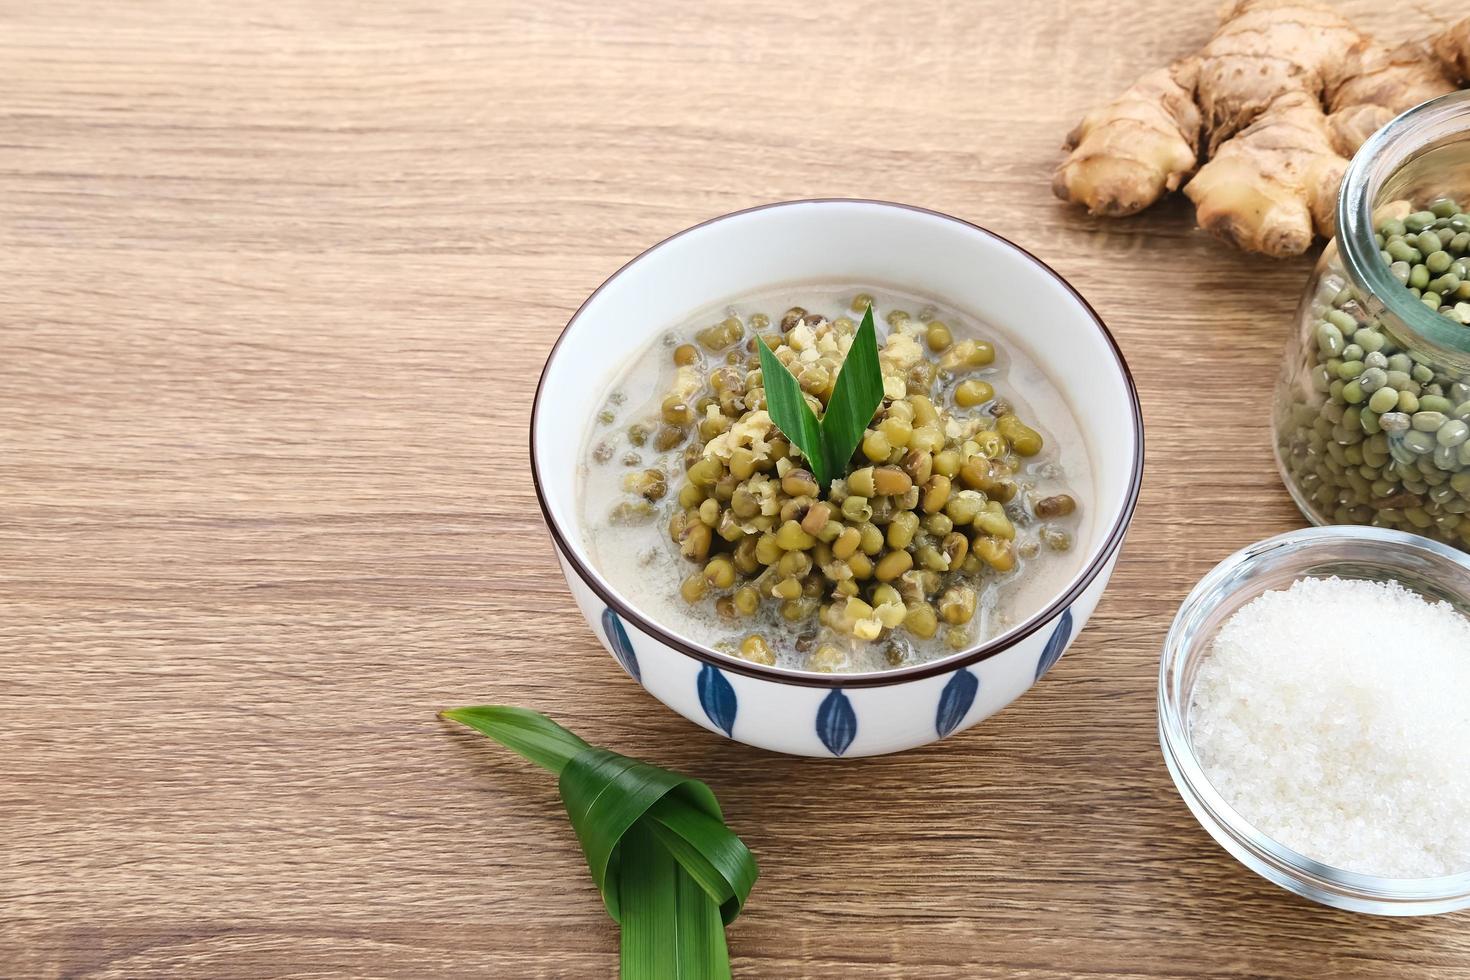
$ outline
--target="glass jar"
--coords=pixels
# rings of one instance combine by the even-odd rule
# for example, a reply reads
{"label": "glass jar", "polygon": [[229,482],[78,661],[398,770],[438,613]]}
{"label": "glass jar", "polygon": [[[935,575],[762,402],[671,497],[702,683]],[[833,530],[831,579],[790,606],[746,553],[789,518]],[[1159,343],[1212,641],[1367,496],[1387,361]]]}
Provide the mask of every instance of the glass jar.
{"label": "glass jar", "polygon": [[[1425,274],[1414,269],[1427,255],[1394,266],[1376,229],[1395,219],[1448,240],[1470,229],[1470,218],[1452,216],[1450,207],[1470,209],[1470,90],[1429,101],[1402,114],[1364,143],[1345,174],[1337,210],[1338,236],[1325,247],[1300,305],[1273,407],[1274,441],[1282,478],[1304,515],[1315,524],[1370,524],[1418,533],[1470,550],[1470,326],[1429,307],[1400,277],[1416,284]],[[1437,306],[1470,320],[1470,257],[1429,276],[1445,294]]]}

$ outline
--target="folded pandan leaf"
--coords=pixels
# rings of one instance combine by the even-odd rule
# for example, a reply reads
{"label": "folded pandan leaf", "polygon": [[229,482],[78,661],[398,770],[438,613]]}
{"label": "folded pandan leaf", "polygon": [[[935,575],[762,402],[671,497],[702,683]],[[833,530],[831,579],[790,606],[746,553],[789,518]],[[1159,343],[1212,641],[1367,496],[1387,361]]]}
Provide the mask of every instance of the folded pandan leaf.
{"label": "folded pandan leaf", "polygon": [[755,859],[743,842],[725,826],[717,800],[705,784],[588,744],[540,713],[511,706],[487,705],[446,710],[441,717],[465,724],[557,775],[563,803],[610,916],[621,925],[621,974],[624,980],[696,980],[731,976],[723,927],[737,917],[759,873]]}

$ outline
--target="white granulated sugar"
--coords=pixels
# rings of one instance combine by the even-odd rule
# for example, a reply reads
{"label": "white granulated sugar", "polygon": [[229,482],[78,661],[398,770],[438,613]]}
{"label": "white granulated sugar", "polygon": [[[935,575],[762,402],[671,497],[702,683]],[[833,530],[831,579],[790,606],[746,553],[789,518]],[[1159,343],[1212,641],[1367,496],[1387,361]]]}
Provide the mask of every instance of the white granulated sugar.
{"label": "white granulated sugar", "polygon": [[1383,583],[1335,578],[1298,580],[1288,590],[1267,592],[1238,609],[1223,626],[1201,667],[1192,693],[1191,732],[1194,751],[1209,781],[1246,820],[1269,837],[1326,865],[1386,877],[1427,877],[1470,871],[1470,620],[1445,602],[1431,602],[1395,582]]}

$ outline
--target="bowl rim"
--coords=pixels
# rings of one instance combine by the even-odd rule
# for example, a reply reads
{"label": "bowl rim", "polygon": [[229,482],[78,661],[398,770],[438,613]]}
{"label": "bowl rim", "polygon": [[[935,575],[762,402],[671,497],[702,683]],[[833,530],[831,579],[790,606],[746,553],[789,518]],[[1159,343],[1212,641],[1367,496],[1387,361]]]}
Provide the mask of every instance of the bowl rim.
{"label": "bowl rim", "polygon": [[[1118,343],[1098,313],[1071,283],[1031,252],[989,229],[946,213],[914,205],[863,198],[822,197],[772,202],[720,214],[674,233],[638,253],[612,273],[577,307],[548,352],[534,395],[529,430],[529,451],[533,484],[543,519],[560,554],[592,592],[623,618],[672,649],[711,665],[752,677],[790,685],[837,689],[891,686],[950,673],[991,658],[1025,640],[1066,610],[1084,593],[1119,550],[1139,500],[1145,459],[1143,415],[1135,381]],[[1011,249],[1058,282],[1081,306],[1111,352],[1128,396],[1134,446],[1128,488],[1117,518],[1083,570],[1065,590],[1015,628],[981,644],[932,661],[892,670],[845,674],[807,672],[753,663],[682,638],[649,619],[622,599],[574,550],[552,514],[543,486],[537,450],[537,429],[547,375],[568,335],[588,305],[630,267],[662,247],[686,235],[725,220],[773,209],[832,204],[900,210],[949,221]]]}
{"label": "bowl rim", "polygon": [[1253,543],[1228,555],[1202,576],[1180,605],[1162,643],[1156,698],[1160,746],[1176,788],[1194,817],[1218,843],[1241,863],[1273,883],[1326,905],[1373,914],[1392,915],[1434,914],[1470,906],[1470,870],[1440,876],[1392,877],[1348,870],[1324,863],[1287,846],[1257,828],[1226,799],[1209,780],[1194,751],[1186,719],[1188,705],[1174,698],[1170,675],[1184,653],[1182,633],[1188,619],[1195,615],[1206,598],[1240,569],[1286,549],[1326,547],[1345,541],[1371,541],[1391,550],[1427,552],[1470,569],[1470,554],[1429,538],[1395,529],[1355,525],[1327,525],[1290,530]]}

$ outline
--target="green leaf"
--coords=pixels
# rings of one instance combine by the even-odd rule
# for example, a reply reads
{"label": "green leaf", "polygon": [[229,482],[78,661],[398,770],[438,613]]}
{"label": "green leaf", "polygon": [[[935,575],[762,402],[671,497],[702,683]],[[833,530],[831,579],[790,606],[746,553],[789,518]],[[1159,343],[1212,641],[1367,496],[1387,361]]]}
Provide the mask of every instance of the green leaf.
{"label": "green leaf", "polygon": [[485,705],[452,709],[441,712],[441,716],[473,728],[516,752],[534,763],[559,775],[567,763],[580,753],[590,748],[583,740],[540,713],[519,707],[496,705]]}
{"label": "green leaf", "polygon": [[712,793],[707,801],[713,808],[705,804],[685,805],[684,794],[698,790],[709,793],[702,783],[685,786],[650,809],[651,827],[664,845],[720,906],[724,922],[728,924],[738,916],[758,876],[757,863],[743,841],[725,826]]}
{"label": "green leaf", "polygon": [[770,349],[763,339],[757,339],[767,411],[776,425],[801,452],[806,459],[819,485],[825,488],[833,475],[828,468],[828,457],[824,449],[821,428],[796,379]]}
{"label": "green leaf", "polygon": [[811,410],[796,379],[761,339],[759,349],[767,409],[773,421],[806,458],[813,474],[824,491],[833,479],[847,472],[853,455],[884,396],[872,308],[870,304],[847,353],[826,410],[819,422]]}
{"label": "green leaf", "polygon": [[536,712],[505,706],[481,706],[444,711],[441,716],[464,723],[559,775],[559,787],[566,810],[609,914],[623,926],[624,980],[672,977],[729,977],[722,926],[738,916],[758,876],[757,864],[745,844],[725,825],[717,799],[704,783],[593,746]]}
{"label": "green leaf", "polygon": [[589,749],[572,760],[560,775],[559,786],[569,819],[581,843],[592,876],[602,894],[609,913],[616,920],[621,921],[617,883],[619,874],[618,847],[625,833],[657,802],[685,781],[681,776],[602,749]]}
{"label": "green leaf", "polygon": [[884,396],[882,372],[879,361],[872,307],[870,304],[843,362],[831,397],[820,424],[828,471],[834,477],[847,472],[851,459]]}
{"label": "green leaf", "polygon": [[731,976],[723,927],[717,904],[661,844],[657,836],[642,823],[629,830],[622,848],[626,871],[619,884],[623,911],[620,965],[621,980],[727,980]]}

